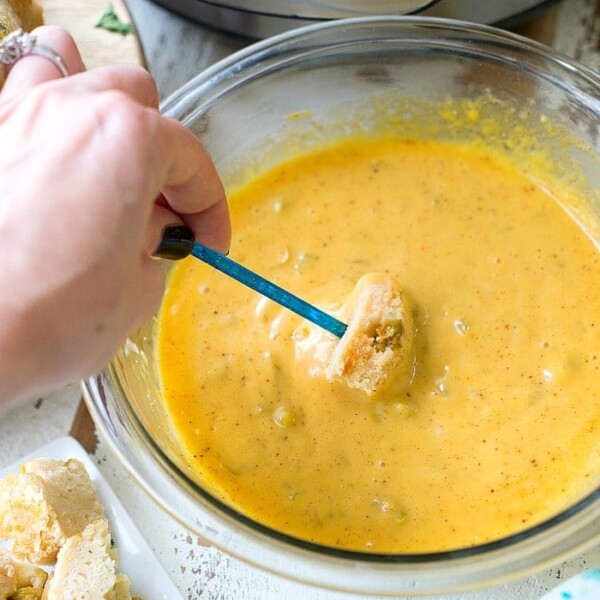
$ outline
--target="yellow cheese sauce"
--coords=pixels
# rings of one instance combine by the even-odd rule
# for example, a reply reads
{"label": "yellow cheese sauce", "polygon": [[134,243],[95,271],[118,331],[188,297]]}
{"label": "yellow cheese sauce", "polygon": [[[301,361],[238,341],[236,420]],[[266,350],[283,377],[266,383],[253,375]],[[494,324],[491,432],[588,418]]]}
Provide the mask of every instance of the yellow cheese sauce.
{"label": "yellow cheese sauce", "polygon": [[188,258],[173,269],[159,319],[157,343],[161,383],[171,417],[201,481],[225,501],[265,525],[311,542],[369,552],[424,552],[471,546],[522,530],[562,509],[598,480],[600,469],[600,267],[598,248],[547,190],[523,174],[508,158],[469,143],[382,139],[349,140],[281,164],[230,195],[234,235],[231,257],[333,314],[362,275],[376,271],[391,274],[410,294],[416,307],[416,370],[408,391],[399,396],[373,398],[320,376],[310,352],[302,351],[302,319],[194,259]]}

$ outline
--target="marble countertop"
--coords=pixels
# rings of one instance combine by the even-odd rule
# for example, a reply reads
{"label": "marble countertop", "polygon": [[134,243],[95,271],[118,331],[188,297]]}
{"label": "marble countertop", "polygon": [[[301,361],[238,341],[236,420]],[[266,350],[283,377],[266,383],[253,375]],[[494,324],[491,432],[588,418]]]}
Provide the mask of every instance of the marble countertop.
{"label": "marble countertop", "polygon": [[[340,600],[349,596],[329,591],[313,589],[260,571],[222,553],[191,534],[163,512],[134,484],[101,438],[92,457],[185,599],[222,600],[238,599],[293,600]],[[136,26],[148,68],[156,78],[163,99],[192,77],[211,64],[248,44],[249,40],[238,36],[227,35],[176,16],[147,0],[125,0]],[[60,391],[42,398],[34,398],[0,417],[0,467],[7,465],[52,440],[69,433],[80,402],[81,394],[77,382]],[[600,5],[597,0],[566,0],[552,8],[552,31],[537,31],[543,41],[551,44],[560,51],[600,71]],[[566,578],[588,568],[600,568],[600,547],[519,581],[492,589],[452,596],[452,600],[535,600]],[[522,34],[533,32],[524,24]]]}

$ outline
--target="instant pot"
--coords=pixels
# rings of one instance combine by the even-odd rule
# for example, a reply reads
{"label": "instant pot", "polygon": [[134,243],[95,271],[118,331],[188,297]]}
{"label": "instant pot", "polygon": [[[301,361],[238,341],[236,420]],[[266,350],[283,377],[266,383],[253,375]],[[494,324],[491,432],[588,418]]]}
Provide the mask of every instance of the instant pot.
{"label": "instant pot", "polygon": [[557,0],[327,0],[153,0],[158,4],[184,16],[217,28],[254,38],[263,38],[307,24],[341,18],[370,16],[420,14],[425,16],[449,18],[508,27],[532,16]]}

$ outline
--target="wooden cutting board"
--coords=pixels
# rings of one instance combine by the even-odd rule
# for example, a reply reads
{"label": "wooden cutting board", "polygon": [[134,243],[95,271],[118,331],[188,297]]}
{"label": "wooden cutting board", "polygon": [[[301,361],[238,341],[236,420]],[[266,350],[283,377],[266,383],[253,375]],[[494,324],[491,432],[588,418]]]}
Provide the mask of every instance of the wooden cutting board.
{"label": "wooden cutting board", "polygon": [[[109,3],[109,0],[37,0],[44,9],[44,22],[49,25],[59,25],[70,31],[77,42],[85,64],[88,69],[100,66],[123,63],[145,64],[139,40],[135,34],[123,35],[94,27]],[[123,0],[110,0],[115,11],[123,22],[131,23],[131,18]]]}

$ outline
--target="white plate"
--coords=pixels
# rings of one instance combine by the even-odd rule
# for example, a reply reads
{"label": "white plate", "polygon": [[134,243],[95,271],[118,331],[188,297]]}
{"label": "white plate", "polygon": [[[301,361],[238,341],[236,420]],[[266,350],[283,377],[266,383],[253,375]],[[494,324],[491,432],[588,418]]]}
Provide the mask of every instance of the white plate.
{"label": "white plate", "polygon": [[128,515],[115,494],[81,445],[71,437],[61,437],[26,456],[9,466],[0,470],[0,479],[10,473],[18,473],[20,464],[36,458],[52,458],[62,460],[73,458],[79,459],[85,466],[97,489],[99,498],[105,509],[120,558],[119,571],[128,576],[131,581],[132,596],[140,596],[144,600],[182,600],[182,596],[171,581]]}

